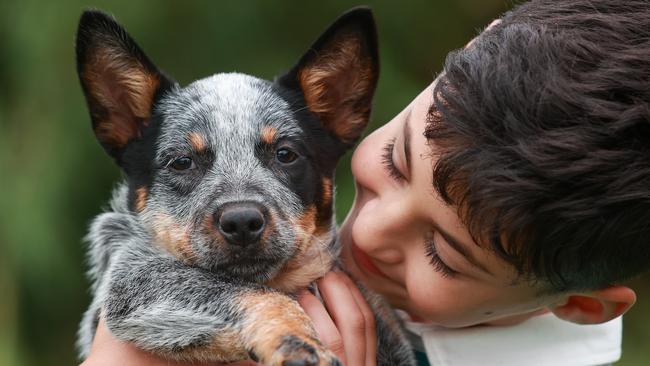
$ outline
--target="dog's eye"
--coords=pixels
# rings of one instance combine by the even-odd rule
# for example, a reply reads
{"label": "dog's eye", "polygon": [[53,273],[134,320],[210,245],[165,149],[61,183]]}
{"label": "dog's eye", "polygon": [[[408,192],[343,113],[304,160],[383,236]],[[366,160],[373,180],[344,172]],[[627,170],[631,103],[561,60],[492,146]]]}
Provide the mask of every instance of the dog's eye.
{"label": "dog's eye", "polygon": [[294,152],[286,148],[281,148],[276,151],[276,157],[277,161],[283,164],[288,164],[294,161],[298,158],[298,155]]}
{"label": "dog's eye", "polygon": [[195,165],[192,159],[188,157],[180,157],[175,159],[171,162],[169,166],[174,170],[179,171],[184,171],[186,170],[195,168]]}

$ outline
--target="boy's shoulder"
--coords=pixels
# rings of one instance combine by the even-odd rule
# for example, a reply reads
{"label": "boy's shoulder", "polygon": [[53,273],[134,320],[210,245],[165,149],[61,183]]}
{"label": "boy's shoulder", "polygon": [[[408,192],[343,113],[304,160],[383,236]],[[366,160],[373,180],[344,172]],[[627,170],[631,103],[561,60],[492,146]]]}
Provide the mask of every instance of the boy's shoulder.
{"label": "boy's shoulder", "polygon": [[540,365],[572,366],[579,365],[601,365],[613,363],[619,359],[621,354],[622,324],[621,317],[605,323],[594,325],[580,325],[561,320],[550,313],[532,318],[522,323],[511,326],[479,326],[457,329],[452,329],[406,321],[404,326],[412,333],[420,337],[422,349],[427,355],[431,365],[498,365],[505,366],[526,364],[531,366]]}

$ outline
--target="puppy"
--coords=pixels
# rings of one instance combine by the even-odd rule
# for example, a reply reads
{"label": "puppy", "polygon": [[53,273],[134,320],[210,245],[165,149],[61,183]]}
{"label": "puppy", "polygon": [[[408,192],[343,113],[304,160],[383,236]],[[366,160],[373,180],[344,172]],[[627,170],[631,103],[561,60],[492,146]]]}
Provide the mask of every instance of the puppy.
{"label": "puppy", "polygon": [[[309,318],[291,295],[337,266],[338,249],[333,211],[333,180],[336,161],[358,139],[368,121],[379,71],[375,23],[369,10],[358,7],[335,21],[287,73],[272,82],[241,74],[217,74],[181,87],[157,68],[115,20],[99,11],[87,11],[81,16],[76,41],[77,70],[98,141],[124,172],[124,182],[115,190],[110,209],[93,220],[88,237],[93,300],[81,323],[79,342],[81,358],[86,356],[101,315],[115,337],[171,359],[231,362],[251,358],[268,365],[340,365],[336,357],[321,344]],[[365,292],[377,315],[379,365],[414,365],[408,345],[391,310],[379,298]]]}

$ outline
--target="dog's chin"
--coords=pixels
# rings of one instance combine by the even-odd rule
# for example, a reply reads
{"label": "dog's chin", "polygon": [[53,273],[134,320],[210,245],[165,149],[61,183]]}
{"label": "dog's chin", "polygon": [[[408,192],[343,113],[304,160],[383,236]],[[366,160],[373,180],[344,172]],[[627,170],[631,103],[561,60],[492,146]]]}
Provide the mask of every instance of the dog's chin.
{"label": "dog's chin", "polygon": [[272,258],[252,257],[246,258],[238,258],[225,262],[214,264],[211,269],[214,272],[227,275],[232,277],[251,282],[260,283],[264,283],[276,276],[280,269],[283,265],[284,261]]}

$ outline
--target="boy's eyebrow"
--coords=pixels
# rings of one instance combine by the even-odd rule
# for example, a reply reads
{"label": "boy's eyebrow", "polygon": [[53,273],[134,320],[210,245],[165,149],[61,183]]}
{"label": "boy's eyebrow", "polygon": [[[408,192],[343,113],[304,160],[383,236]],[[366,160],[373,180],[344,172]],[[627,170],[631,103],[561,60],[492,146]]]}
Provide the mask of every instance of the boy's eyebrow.
{"label": "boy's eyebrow", "polygon": [[492,276],[496,276],[488,268],[478,261],[474,255],[468,250],[466,245],[461,243],[448,233],[436,225],[436,229],[450,246],[456,251],[460,254],[471,264],[486,273]]}
{"label": "boy's eyebrow", "polygon": [[[469,263],[485,273],[494,277],[497,277],[488,268],[478,261],[468,249],[468,246],[462,244],[451,235],[442,229],[437,225],[434,224],[435,228],[452,248],[467,260]],[[411,145],[410,147],[411,135],[410,118],[412,109],[409,109],[407,116],[405,117],[405,121],[403,129],[404,139],[404,152],[409,172],[411,171]]]}
{"label": "boy's eyebrow", "polygon": [[404,144],[403,143],[405,157],[408,171],[411,172],[411,145],[410,147],[411,136],[410,119],[412,110],[413,109],[409,108],[405,121],[403,128]]}

